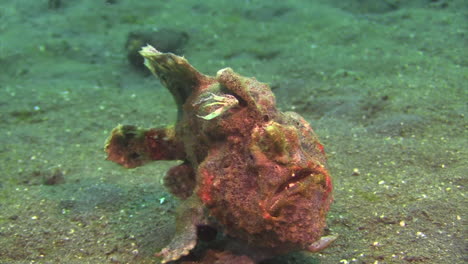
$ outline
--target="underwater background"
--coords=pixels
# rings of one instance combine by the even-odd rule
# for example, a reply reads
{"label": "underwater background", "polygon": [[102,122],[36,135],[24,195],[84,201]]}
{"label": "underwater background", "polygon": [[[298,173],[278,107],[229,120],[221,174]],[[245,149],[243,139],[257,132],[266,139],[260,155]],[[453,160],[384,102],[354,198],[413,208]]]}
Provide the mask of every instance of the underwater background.
{"label": "underwater background", "polygon": [[161,180],[167,170],[178,162],[155,162],[143,167],[129,170],[105,160],[104,143],[112,128],[119,124],[133,124],[145,127],[169,125],[176,120],[177,109],[169,92],[145,69],[135,51],[148,42],[163,50],[185,56],[193,66],[208,75],[215,75],[219,69],[230,67],[244,76],[253,76],[271,86],[281,110],[298,112],[312,125],[325,147],[334,186],[334,200],[328,218],[328,229],[339,236],[332,246],[317,254],[299,252],[277,257],[262,263],[468,263],[466,237],[468,210],[465,187],[468,173],[467,155],[468,49],[468,4],[463,0],[308,0],[237,0],[172,1],[78,0],[1,0],[0,8],[0,263],[159,263],[154,254],[169,242],[174,231],[174,213],[179,202],[162,186]]}

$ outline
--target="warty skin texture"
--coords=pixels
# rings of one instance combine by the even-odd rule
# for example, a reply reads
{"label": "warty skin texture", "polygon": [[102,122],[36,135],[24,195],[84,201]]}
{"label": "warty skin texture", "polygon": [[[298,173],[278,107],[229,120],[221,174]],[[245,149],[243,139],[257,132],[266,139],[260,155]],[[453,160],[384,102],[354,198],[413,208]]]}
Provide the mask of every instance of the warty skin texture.
{"label": "warty skin texture", "polygon": [[250,256],[257,260],[271,254],[280,254],[298,250],[318,251],[329,245],[336,237],[332,236],[322,237],[327,213],[332,201],[332,184],[326,165],[326,156],[323,147],[307,121],[296,113],[277,110],[273,93],[267,84],[237,74],[230,68],[219,70],[215,78],[200,73],[183,58],[170,53],[162,53],[147,45],[140,53],[145,57],[147,67],[155,74],[172,94],[179,110],[177,124],[168,128],[144,129],[133,126],[119,126],[114,129],[106,144],[108,159],[129,168],[139,166],[153,160],[182,160],[181,164],[169,170],[165,178],[165,186],[176,196],[183,200],[181,207],[178,212],[176,233],[172,242],[159,253],[163,263],[179,259],[195,247],[197,240],[197,227],[211,225],[220,231],[260,253]]}

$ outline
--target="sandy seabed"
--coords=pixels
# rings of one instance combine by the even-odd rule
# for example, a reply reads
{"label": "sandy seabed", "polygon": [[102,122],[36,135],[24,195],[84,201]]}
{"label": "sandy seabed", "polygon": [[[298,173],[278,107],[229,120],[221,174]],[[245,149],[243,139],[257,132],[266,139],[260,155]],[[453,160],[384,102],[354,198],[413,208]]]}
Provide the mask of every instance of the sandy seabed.
{"label": "sandy seabed", "polygon": [[299,252],[269,260],[264,263],[467,263],[466,231],[468,212],[465,188],[468,173],[467,158],[468,9],[463,0],[429,1],[298,1],[226,1],[145,1],[101,0],[59,1],[9,0],[0,4],[0,263],[159,263],[153,254],[166,245],[174,231],[174,214],[178,201],[163,188],[160,178],[175,162],[157,162],[141,168],[127,170],[105,160],[103,144],[111,129],[120,123],[151,127],[172,124],[176,116],[176,107],[170,95],[155,78],[141,73],[128,63],[125,45],[129,31],[155,31],[168,28],[184,31],[190,37],[182,53],[199,70],[211,75],[228,66],[245,76],[252,76],[271,85],[281,110],[295,110],[310,122],[325,145],[334,182],[334,202],[328,217],[329,230],[341,236],[331,247],[317,254]]}

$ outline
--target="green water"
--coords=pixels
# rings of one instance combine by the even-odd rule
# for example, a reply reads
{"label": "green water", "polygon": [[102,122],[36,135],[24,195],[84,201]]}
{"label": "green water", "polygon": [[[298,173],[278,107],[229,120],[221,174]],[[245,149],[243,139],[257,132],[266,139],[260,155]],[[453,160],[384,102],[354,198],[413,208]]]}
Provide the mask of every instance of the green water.
{"label": "green water", "polygon": [[105,160],[103,144],[111,129],[120,123],[149,127],[167,125],[175,121],[177,109],[170,95],[155,78],[128,61],[128,37],[130,32],[144,32],[186,58],[202,72],[213,76],[221,68],[230,67],[242,74],[270,84],[283,111],[295,110],[309,121],[325,146],[333,179],[335,200],[328,217],[328,228],[341,236],[331,247],[318,254],[299,252],[275,258],[263,263],[466,263],[466,186],[468,173],[467,161],[468,6],[464,0],[374,1],[304,0],[266,1],[252,0],[158,1],[90,0],[63,1],[2,0],[0,7],[0,263],[159,263],[153,255],[169,242],[174,231],[174,216],[178,201],[163,188],[161,178],[175,162],[159,162],[129,171]]}

